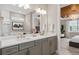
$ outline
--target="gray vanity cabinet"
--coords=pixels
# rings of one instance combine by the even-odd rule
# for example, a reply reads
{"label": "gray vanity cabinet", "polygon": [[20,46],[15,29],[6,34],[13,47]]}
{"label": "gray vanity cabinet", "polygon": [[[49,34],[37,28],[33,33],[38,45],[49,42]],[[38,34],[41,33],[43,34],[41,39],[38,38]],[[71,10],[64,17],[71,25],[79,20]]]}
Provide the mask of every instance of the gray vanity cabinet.
{"label": "gray vanity cabinet", "polygon": [[49,46],[49,52],[50,54],[54,54],[56,52],[57,48],[57,36],[52,36],[54,37],[50,37],[48,38]]}
{"label": "gray vanity cabinet", "polygon": [[34,41],[30,41],[32,42],[28,42],[17,45],[19,46],[19,52],[17,53],[14,54],[16,55],[29,55],[30,54],[29,49],[29,48],[34,47]]}
{"label": "gray vanity cabinet", "polygon": [[1,54],[4,55],[8,55],[18,52],[18,45],[14,45],[16,46],[12,46],[1,49]]}
{"label": "gray vanity cabinet", "polygon": [[23,49],[25,50],[22,50],[12,54],[13,55],[27,55],[27,49]]}
{"label": "gray vanity cabinet", "polygon": [[41,45],[37,45],[39,46],[35,46],[31,48],[29,48],[30,54],[31,55],[41,55]]}
{"label": "gray vanity cabinet", "polygon": [[35,46],[34,45],[34,41],[30,41],[32,42],[27,42],[20,44],[19,45],[19,50],[27,49],[27,48]]}
{"label": "gray vanity cabinet", "polygon": [[20,43],[21,44],[16,45],[3,48],[0,49],[0,54],[3,55],[49,55],[55,53],[57,49],[57,36],[51,36],[53,37],[44,38],[33,41]]}
{"label": "gray vanity cabinet", "polygon": [[42,42],[42,55],[48,55],[49,53],[49,45],[47,37],[46,39],[43,39]]}
{"label": "gray vanity cabinet", "polygon": [[35,42],[35,46],[30,48],[29,47],[30,55],[41,55],[42,51],[41,50],[41,40],[35,40],[37,41],[33,41]]}
{"label": "gray vanity cabinet", "polygon": [[20,44],[8,47],[7,47],[0,49],[0,54],[3,55],[26,55],[30,54],[28,48],[35,46],[34,45],[34,41],[29,42],[23,43]]}

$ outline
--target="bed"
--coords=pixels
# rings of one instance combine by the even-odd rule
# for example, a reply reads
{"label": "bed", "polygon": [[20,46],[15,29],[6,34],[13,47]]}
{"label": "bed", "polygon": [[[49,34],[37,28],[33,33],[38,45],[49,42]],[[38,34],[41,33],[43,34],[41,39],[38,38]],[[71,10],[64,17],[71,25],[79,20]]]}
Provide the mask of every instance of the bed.
{"label": "bed", "polygon": [[79,35],[73,37],[72,38],[69,42],[69,46],[77,48],[79,48]]}

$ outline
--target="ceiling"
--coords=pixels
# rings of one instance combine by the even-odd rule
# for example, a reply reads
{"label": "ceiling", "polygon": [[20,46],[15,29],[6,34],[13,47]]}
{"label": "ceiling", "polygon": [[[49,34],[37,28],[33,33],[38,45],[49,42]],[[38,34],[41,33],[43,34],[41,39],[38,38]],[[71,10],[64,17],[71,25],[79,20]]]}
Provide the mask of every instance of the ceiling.
{"label": "ceiling", "polygon": [[60,8],[70,5],[71,4],[60,4]]}
{"label": "ceiling", "polygon": [[43,8],[41,9],[47,10],[47,4],[31,4],[30,7],[32,8],[28,9],[24,9],[19,7],[15,5],[9,4],[0,4],[0,10],[5,10],[18,13],[23,14],[29,14],[29,13],[34,11],[34,10],[38,8]]}
{"label": "ceiling", "polygon": [[[23,8],[19,8],[19,7],[8,4],[0,4],[0,9],[5,9],[11,11],[17,12],[23,14],[27,14],[31,12],[37,8],[44,8],[42,9],[47,10],[47,8],[48,4],[33,4],[29,5],[31,6],[31,9],[24,10]],[[60,8],[70,5],[71,4],[60,4]],[[32,9],[33,9],[33,10],[32,11]]]}

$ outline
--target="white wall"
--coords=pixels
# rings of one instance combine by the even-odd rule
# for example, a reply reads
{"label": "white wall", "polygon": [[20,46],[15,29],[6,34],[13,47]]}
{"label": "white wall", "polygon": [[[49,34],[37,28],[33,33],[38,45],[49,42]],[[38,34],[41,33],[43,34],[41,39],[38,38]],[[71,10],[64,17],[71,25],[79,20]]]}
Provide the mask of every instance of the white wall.
{"label": "white wall", "polygon": [[28,14],[25,16],[24,25],[24,32],[27,33],[31,33],[32,31],[32,27],[31,23],[32,25],[31,20],[31,14],[32,13]]}
{"label": "white wall", "polygon": [[59,55],[61,52],[61,40],[60,35],[61,37],[60,33],[61,35],[60,28],[60,6],[61,5],[57,4],[57,21],[56,25],[57,23],[56,29],[57,27],[57,31],[58,41],[58,51],[57,51]]}
{"label": "white wall", "polygon": [[45,34],[48,30],[48,24],[47,20],[48,22],[47,15],[46,13],[45,15],[41,15],[40,24],[40,31],[45,31]]}
{"label": "white wall", "polygon": [[[28,32],[32,29],[30,27],[30,23],[29,19],[32,20],[29,18],[32,18],[27,15],[27,14],[33,11],[34,10],[25,10],[22,8],[18,8],[20,7],[13,6],[9,4],[0,4],[0,16],[4,17],[3,24],[2,28],[3,27],[2,31],[4,35],[15,34],[17,33],[14,31],[12,31],[12,20],[10,18],[10,13],[13,12],[25,15],[25,21],[26,21],[28,22],[24,23],[24,32]],[[25,26],[26,26],[26,27],[25,28]],[[1,33],[1,32],[0,31],[0,33]]]}
{"label": "white wall", "polygon": [[30,5],[32,9],[35,9],[40,8],[46,10],[48,9],[47,5],[48,7],[48,4],[32,4]]}
{"label": "white wall", "polygon": [[57,13],[58,15],[57,10],[57,5],[55,4],[51,4],[49,5],[48,6],[48,32],[55,32],[56,34],[57,28]]}
{"label": "white wall", "polygon": [[16,6],[14,6],[10,4],[0,4],[0,10],[6,10],[18,13],[22,14],[26,14],[34,10],[29,10],[31,9],[27,10],[26,10],[22,8],[20,8]]}
{"label": "white wall", "polygon": [[[46,28],[45,32],[46,31],[48,30],[46,29],[48,29],[49,33],[50,31],[54,32],[57,32],[57,28],[56,30],[57,26],[56,28],[57,24],[57,5],[52,4],[54,5],[47,5],[41,4],[43,5],[38,4],[40,5],[34,5],[32,6],[33,10],[35,7],[35,9],[41,7],[39,8],[44,8],[47,12],[48,10],[48,15],[44,15],[43,16],[41,19],[41,29],[44,24],[46,27],[48,27],[48,28]],[[15,12],[26,15],[25,17],[24,26],[24,30],[25,28],[24,32],[26,32],[30,33],[31,29],[31,23],[30,25],[31,21],[30,23],[31,19],[31,15],[30,14],[26,14],[26,11],[22,9],[17,8],[16,10],[16,7],[12,7],[8,5],[5,6],[3,5],[4,6],[0,5],[0,8],[2,11],[1,10],[2,14],[0,15],[4,17],[4,21],[7,21],[5,20],[9,21],[10,20],[9,16],[10,18],[10,12]],[[11,30],[11,28],[9,28],[6,30],[7,31],[3,33],[7,33],[9,29],[10,32]],[[8,24],[10,24],[9,22]],[[33,8],[33,6],[34,6],[34,7]],[[27,12],[28,12],[28,11],[27,10]],[[47,17],[48,16],[48,19]],[[53,30],[53,28],[54,28],[54,29]]]}
{"label": "white wall", "polygon": [[11,27],[10,20],[10,15],[8,10],[2,10],[1,12],[1,16],[5,19],[3,19],[2,27],[2,31],[4,35],[9,35],[11,31]]}
{"label": "white wall", "polygon": [[[41,31],[45,30],[43,31],[47,32],[47,16],[49,15],[45,14],[45,15],[40,14],[40,31]],[[47,11],[48,9],[48,5],[46,4],[33,4],[31,5],[32,9],[36,9],[39,8],[43,9]]]}
{"label": "white wall", "polygon": [[0,36],[2,36],[2,21],[4,20],[0,18]]}
{"label": "white wall", "polygon": [[[12,31],[12,20],[10,18],[10,13],[13,12],[21,14],[26,15],[26,10],[21,9],[17,7],[14,7],[10,5],[3,4],[3,6],[1,3],[0,8],[0,16],[2,16],[4,18],[2,26],[3,28],[2,27],[2,32],[4,35],[8,35],[12,33],[12,34],[16,32]],[[0,33],[1,33],[1,32],[0,31]]]}
{"label": "white wall", "polygon": [[1,23],[2,23],[0,19],[0,37],[2,33],[1,34],[2,29],[1,31],[2,25]]}
{"label": "white wall", "polygon": [[[57,4],[51,4],[51,5],[48,5],[48,32],[51,32],[52,31],[53,33],[57,33],[57,36],[58,36],[58,40],[57,40],[58,41],[58,49],[57,52],[58,52],[58,54],[60,54],[60,50],[61,50],[60,44],[61,45],[61,38],[60,38],[60,5]],[[51,24],[54,24],[54,28],[53,25],[51,26]],[[50,28],[51,27],[51,28]]]}

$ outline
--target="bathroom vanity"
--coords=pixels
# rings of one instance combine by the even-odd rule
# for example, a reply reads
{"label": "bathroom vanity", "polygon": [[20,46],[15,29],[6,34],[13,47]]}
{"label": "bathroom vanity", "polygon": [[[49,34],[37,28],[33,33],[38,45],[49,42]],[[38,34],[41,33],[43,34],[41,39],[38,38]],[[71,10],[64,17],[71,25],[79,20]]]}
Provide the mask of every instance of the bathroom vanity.
{"label": "bathroom vanity", "polygon": [[6,38],[1,38],[0,41],[1,41],[0,50],[0,55],[47,55],[54,54],[56,52],[57,48],[57,35],[55,34],[48,34],[44,35],[38,35],[35,37],[31,36],[31,38],[29,35],[29,38],[26,34],[26,37],[21,39],[17,39],[16,37],[14,38],[9,38],[9,37],[5,39]]}

